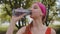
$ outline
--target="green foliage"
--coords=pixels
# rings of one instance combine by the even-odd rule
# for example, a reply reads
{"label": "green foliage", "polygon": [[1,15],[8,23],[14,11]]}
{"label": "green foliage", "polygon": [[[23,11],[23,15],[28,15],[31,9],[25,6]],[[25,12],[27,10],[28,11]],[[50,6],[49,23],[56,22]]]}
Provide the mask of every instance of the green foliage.
{"label": "green foliage", "polygon": [[41,2],[47,6],[49,3],[50,6],[54,6],[56,1],[57,0],[44,0]]}
{"label": "green foliage", "polygon": [[[56,0],[43,0],[42,3],[45,4],[46,7],[49,8],[49,12],[48,15],[49,13],[48,21],[52,20],[54,17],[55,16],[57,16],[58,15],[56,9],[57,11],[56,6],[56,2],[55,4]],[[48,11],[47,10],[47,12],[48,12]]]}
{"label": "green foliage", "polygon": [[[2,5],[2,7],[0,7],[0,10],[2,10],[0,14],[1,21],[0,19],[0,21],[3,22],[7,20],[8,21],[10,21],[12,14],[12,10],[13,8],[17,8],[21,7],[21,2],[24,0],[15,0],[9,1],[11,0],[6,1],[8,0],[3,0],[4,2],[5,3],[1,4],[0,5]],[[53,8],[56,4],[55,5],[56,0],[26,0],[25,3],[27,4],[22,6],[24,7],[22,8],[26,9],[30,7],[33,2],[34,1],[39,1],[43,3],[44,5],[45,3],[45,5],[48,9],[48,4],[50,7],[49,12],[50,10],[49,15],[50,13],[48,20],[48,21],[52,20],[54,16],[57,16],[56,9],[55,8],[57,7]],[[52,12],[54,13],[51,13]]]}
{"label": "green foliage", "polygon": [[5,5],[4,4],[0,4],[0,16],[1,22],[10,21],[10,18],[4,9]]}
{"label": "green foliage", "polygon": [[[11,0],[13,1],[9,0],[8,1],[6,0],[2,0],[3,2],[4,3],[0,4],[1,5],[0,10],[1,10],[0,13],[0,17],[1,21],[0,19],[1,22],[10,21],[12,14],[12,9],[15,8],[20,8],[21,6],[21,2],[25,0]],[[32,3],[33,0],[27,0],[25,1],[26,5],[22,5],[24,6],[22,7],[26,9],[29,8]],[[19,3],[18,4],[18,2],[19,2]]]}

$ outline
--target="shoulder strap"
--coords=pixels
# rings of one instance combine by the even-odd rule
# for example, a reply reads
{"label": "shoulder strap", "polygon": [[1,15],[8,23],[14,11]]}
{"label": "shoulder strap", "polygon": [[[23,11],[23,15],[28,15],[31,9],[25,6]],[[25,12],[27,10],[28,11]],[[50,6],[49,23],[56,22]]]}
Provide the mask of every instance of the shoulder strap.
{"label": "shoulder strap", "polygon": [[26,26],[26,29],[24,33],[22,34],[31,34],[31,31],[30,30],[32,26],[32,24],[28,24],[30,25]]}
{"label": "shoulder strap", "polygon": [[29,28],[30,27],[26,27],[26,29],[25,34],[31,34],[31,32]]}
{"label": "shoulder strap", "polygon": [[30,30],[29,30],[28,34],[32,34]]}
{"label": "shoulder strap", "polygon": [[46,34],[51,34],[51,28],[48,27],[46,31]]}

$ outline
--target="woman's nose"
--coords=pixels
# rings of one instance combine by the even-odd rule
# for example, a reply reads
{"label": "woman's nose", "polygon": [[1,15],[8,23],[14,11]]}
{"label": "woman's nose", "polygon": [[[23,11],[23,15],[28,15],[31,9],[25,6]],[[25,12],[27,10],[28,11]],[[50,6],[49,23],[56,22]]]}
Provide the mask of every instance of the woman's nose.
{"label": "woman's nose", "polygon": [[32,9],[29,9],[30,13],[31,15],[32,13]]}
{"label": "woman's nose", "polygon": [[31,8],[30,11],[33,11],[33,8]]}

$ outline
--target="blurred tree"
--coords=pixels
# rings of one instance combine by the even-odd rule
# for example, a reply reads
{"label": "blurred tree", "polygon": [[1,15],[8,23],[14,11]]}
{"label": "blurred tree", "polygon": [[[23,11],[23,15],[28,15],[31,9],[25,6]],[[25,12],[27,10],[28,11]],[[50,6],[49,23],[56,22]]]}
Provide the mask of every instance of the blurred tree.
{"label": "blurred tree", "polygon": [[[48,20],[46,21],[46,24],[49,25],[47,24],[47,21],[50,22],[52,20],[53,16],[57,15],[56,11],[55,11],[56,9],[53,8],[55,5],[56,0],[0,0],[0,4],[3,4],[2,6],[3,6],[4,8],[3,8],[3,11],[0,12],[3,13],[3,14],[1,14],[1,19],[4,19],[2,21],[5,21],[5,20],[11,21],[9,19],[11,19],[10,17],[12,16],[12,10],[13,8],[20,8],[21,7],[21,2],[24,5],[22,6],[24,9],[26,9],[30,7],[33,1],[38,1],[38,2],[42,2],[43,4],[45,4],[46,8],[47,8],[47,19],[46,20]],[[54,12],[52,13],[52,17],[51,17],[51,12]],[[26,18],[24,19],[25,20]],[[7,17],[7,16],[9,16]],[[25,24],[26,25],[26,23]],[[56,7],[55,8],[56,8]],[[4,13],[5,12],[5,13]],[[4,15],[3,15],[4,14]],[[50,15],[49,14],[50,14]],[[3,15],[3,16],[2,15]],[[5,16],[6,16],[6,17]],[[24,21],[25,22],[25,21]],[[20,23],[19,23],[20,24]],[[23,24],[23,23],[22,23]],[[24,26],[24,25],[23,26]]]}
{"label": "blurred tree", "polygon": [[[5,22],[7,20],[7,21],[10,21],[12,15],[12,11],[13,9],[20,8],[22,3],[23,6],[22,6],[25,9],[29,8],[32,3],[33,0],[0,0],[0,5],[2,5],[3,6],[3,8],[1,7],[1,10],[3,10],[3,11],[1,11],[0,18],[1,18],[1,22]],[[24,17],[25,19],[23,19],[21,21],[24,22],[24,23],[22,23],[22,26],[24,26],[23,24],[25,23],[26,26],[26,23],[25,22],[26,22],[26,17]],[[16,25],[18,28],[21,28]],[[20,26],[20,23],[19,23],[19,26]],[[19,22],[20,22],[20,21]]]}
{"label": "blurred tree", "polygon": [[[48,27],[48,25],[53,18],[53,16],[55,16],[57,14],[54,10],[57,10],[51,7],[53,7],[57,4],[56,3],[55,4],[56,0],[42,0],[42,3],[45,4],[46,8],[47,6],[47,14],[46,18],[47,16],[46,20],[46,24]],[[51,15],[48,15],[53,11],[53,13],[51,14],[53,14],[51,18]],[[50,10],[53,9],[52,11]],[[55,8],[56,8],[56,7],[55,6]]]}
{"label": "blurred tree", "polygon": [[4,6],[5,8],[5,5],[4,4],[0,4],[0,17],[1,21],[0,22],[3,23],[6,21],[10,21],[10,17],[5,10]]}

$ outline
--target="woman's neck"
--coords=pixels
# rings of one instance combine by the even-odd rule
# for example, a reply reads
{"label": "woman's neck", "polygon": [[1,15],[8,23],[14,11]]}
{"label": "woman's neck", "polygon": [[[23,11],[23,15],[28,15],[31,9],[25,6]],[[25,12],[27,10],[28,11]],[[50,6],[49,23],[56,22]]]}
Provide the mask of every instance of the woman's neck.
{"label": "woman's neck", "polygon": [[44,27],[43,26],[42,18],[36,18],[38,19],[34,19],[33,22],[33,27],[38,28]]}

